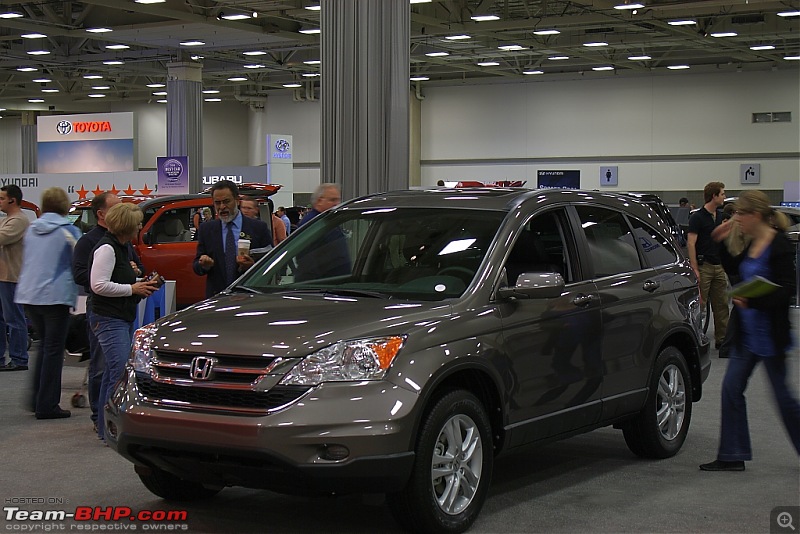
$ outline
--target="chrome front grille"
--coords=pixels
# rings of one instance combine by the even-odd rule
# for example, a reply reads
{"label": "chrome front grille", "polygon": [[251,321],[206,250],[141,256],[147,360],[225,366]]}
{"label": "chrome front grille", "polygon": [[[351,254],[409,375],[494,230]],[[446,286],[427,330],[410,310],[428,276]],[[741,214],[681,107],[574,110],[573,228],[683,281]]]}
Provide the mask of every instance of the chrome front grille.
{"label": "chrome front grille", "polygon": [[151,361],[151,374],[136,373],[137,388],[146,402],[188,410],[231,412],[250,415],[260,415],[282,407],[298,399],[311,388],[304,386],[274,386],[277,376],[268,377],[274,366],[281,362],[280,358],[217,354],[210,355],[187,352],[156,351]]}

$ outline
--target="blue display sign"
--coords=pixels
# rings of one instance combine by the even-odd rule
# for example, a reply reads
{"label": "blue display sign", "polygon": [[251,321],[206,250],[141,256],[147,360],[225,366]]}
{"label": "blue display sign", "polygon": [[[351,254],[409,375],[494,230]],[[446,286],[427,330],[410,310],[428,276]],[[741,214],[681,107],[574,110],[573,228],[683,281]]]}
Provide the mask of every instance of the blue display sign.
{"label": "blue display sign", "polygon": [[188,156],[174,156],[172,157],[157,157],[158,186],[157,190],[159,195],[182,194],[189,194]]}
{"label": "blue display sign", "polygon": [[537,170],[537,187],[541,189],[550,188],[580,189],[580,170]]}

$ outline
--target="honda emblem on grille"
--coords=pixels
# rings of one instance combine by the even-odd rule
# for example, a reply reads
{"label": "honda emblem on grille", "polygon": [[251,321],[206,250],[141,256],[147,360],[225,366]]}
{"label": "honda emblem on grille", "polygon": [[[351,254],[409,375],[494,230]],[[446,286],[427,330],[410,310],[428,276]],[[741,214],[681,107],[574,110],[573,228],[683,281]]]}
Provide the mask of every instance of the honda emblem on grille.
{"label": "honda emblem on grille", "polygon": [[202,356],[199,356],[192,359],[190,371],[191,378],[198,380],[208,380],[212,378],[213,374],[213,367],[219,361],[215,358]]}

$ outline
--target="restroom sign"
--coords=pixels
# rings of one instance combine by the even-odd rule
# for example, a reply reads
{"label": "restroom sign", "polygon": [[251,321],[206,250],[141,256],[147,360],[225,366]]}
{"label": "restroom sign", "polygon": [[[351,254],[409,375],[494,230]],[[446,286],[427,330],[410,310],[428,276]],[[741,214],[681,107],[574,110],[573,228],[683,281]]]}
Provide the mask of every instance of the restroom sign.
{"label": "restroom sign", "polygon": [[607,166],[605,167],[600,167],[600,186],[618,186],[618,166]]}

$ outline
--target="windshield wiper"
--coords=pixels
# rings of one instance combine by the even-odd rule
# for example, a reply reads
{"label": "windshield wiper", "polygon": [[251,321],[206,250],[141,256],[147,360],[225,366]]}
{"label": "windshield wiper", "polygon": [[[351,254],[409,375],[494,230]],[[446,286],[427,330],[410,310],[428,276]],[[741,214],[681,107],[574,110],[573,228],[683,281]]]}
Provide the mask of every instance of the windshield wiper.
{"label": "windshield wiper", "polygon": [[240,285],[237,285],[230,288],[231,293],[232,292],[246,292],[256,294],[263,294],[263,292],[259,290],[252,288]]}
{"label": "windshield wiper", "polygon": [[328,288],[324,290],[325,294],[340,296],[367,297],[372,298],[387,299],[392,297],[387,294],[375,291],[344,288]]}

